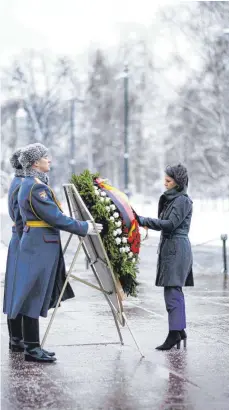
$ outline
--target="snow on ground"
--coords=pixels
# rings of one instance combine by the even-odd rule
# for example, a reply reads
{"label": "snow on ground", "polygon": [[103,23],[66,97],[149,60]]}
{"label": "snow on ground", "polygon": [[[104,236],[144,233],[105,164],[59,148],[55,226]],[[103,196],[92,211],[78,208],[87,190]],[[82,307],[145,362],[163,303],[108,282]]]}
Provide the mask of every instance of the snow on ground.
{"label": "snow on ground", "polygon": [[[189,235],[192,245],[196,245],[208,242],[208,245],[218,246],[222,246],[222,242],[220,238],[221,234],[229,234],[229,199],[203,200],[195,199],[197,200],[193,200],[193,215],[190,233]],[[139,215],[155,218],[157,217],[157,202],[153,201],[150,203],[144,203],[141,199],[141,197],[134,197],[131,201],[134,208]],[[150,236],[158,236],[159,238],[160,233],[152,230],[149,231]]]}
{"label": "snow on ground", "polygon": [[[225,200],[220,199],[212,200],[197,200],[193,200],[193,216],[190,234],[190,238],[192,245],[205,244],[215,246],[222,246],[222,242],[220,238],[221,234],[229,234],[229,199]],[[7,197],[6,197],[0,199],[1,230],[0,253],[0,273],[4,273],[7,254],[7,248],[11,235],[11,227],[12,223],[8,215],[7,202]],[[153,217],[153,218],[157,217],[157,202],[148,200],[145,202],[143,197],[139,195],[131,198],[131,204],[139,215]],[[149,230],[149,237],[159,237],[160,232]],[[64,211],[67,215],[69,214],[66,202],[61,205],[63,205]]]}

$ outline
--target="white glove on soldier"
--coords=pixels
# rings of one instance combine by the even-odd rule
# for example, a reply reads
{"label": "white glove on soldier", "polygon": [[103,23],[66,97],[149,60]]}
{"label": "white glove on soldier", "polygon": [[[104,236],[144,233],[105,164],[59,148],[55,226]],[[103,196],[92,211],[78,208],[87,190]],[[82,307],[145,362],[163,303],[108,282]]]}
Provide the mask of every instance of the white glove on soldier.
{"label": "white glove on soldier", "polygon": [[99,234],[102,231],[103,227],[103,225],[99,223],[95,223],[96,229],[97,227],[97,231],[95,229],[94,224],[89,220],[85,222],[89,223],[88,224],[88,228],[87,235],[97,235],[97,232],[98,231]]}

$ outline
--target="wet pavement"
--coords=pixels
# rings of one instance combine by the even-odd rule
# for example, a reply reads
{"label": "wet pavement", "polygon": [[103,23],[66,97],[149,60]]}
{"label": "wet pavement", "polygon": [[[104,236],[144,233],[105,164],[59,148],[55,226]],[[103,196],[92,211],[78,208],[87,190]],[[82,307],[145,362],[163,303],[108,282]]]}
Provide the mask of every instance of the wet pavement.
{"label": "wet pavement", "polygon": [[[76,295],[75,299],[63,303],[57,314],[44,348],[54,350],[58,359],[56,363],[43,365],[24,362],[22,353],[9,353],[6,318],[2,315],[1,332],[2,336],[1,377],[2,410],[16,409],[113,410],[229,410],[229,283],[225,282],[221,270],[222,261],[220,248],[200,247],[194,249],[195,265],[195,288],[185,288],[186,299],[188,343],[187,350],[182,347],[180,351],[175,348],[168,352],[155,351],[156,346],[165,340],[167,333],[167,317],[164,306],[163,289],[154,287],[156,259],[156,239],[152,238],[141,250],[139,298],[128,298],[124,303],[124,308],[132,330],[146,358],[141,357],[126,326],[121,329],[125,345],[121,346],[109,307],[102,294],[77,282],[70,280]],[[84,257],[82,253],[76,267],[77,274],[96,283],[91,272],[85,269]],[[41,335],[43,335],[49,319],[40,319]],[[70,262],[73,252],[71,247],[66,261]]]}

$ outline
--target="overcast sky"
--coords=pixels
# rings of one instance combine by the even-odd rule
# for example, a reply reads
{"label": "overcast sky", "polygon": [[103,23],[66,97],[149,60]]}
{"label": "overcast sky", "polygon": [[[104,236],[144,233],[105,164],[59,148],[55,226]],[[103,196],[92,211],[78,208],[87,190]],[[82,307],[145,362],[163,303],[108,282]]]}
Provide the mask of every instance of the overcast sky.
{"label": "overcast sky", "polygon": [[120,26],[127,22],[135,22],[145,25],[149,25],[155,17],[155,12],[162,3],[170,3],[166,2],[149,0],[91,0],[1,0],[1,13],[2,19],[1,28],[2,32],[1,39],[1,62],[5,65],[13,55],[20,53],[24,49],[48,49],[55,53],[60,53],[73,54],[82,53],[92,43],[99,43],[103,46],[115,45],[119,41],[120,31]]}

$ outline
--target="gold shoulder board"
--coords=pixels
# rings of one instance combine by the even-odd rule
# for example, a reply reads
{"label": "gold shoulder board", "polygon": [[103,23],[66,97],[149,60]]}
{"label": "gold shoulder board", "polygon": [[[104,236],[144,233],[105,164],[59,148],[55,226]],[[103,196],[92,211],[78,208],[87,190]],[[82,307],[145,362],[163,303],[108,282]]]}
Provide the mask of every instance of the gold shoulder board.
{"label": "gold shoulder board", "polygon": [[35,183],[44,184],[39,178],[35,177],[34,176],[34,180],[37,182]]}

